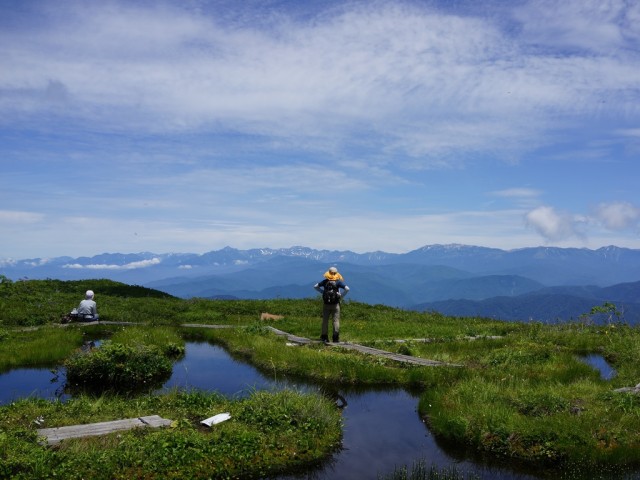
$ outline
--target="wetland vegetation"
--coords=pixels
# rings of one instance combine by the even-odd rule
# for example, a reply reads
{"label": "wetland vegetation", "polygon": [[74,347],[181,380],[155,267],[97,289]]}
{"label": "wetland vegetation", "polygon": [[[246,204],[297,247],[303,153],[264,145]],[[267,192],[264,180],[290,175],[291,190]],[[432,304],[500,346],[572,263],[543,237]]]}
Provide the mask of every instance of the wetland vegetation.
{"label": "wetland vegetation", "polygon": [[[10,282],[5,278],[0,284],[0,372],[29,365],[54,365],[71,360],[86,338],[107,338],[122,349],[148,348],[158,353],[155,362],[178,357],[185,338],[212,341],[274,376],[287,376],[346,385],[390,385],[421,390],[419,410],[433,433],[442,441],[478,455],[538,468],[555,478],[593,478],[594,471],[631,476],[640,466],[640,399],[634,393],[614,391],[640,383],[640,331],[619,321],[593,326],[585,316],[578,322],[550,325],[498,321],[479,318],[456,318],[351,302],[344,303],[341,339],[394,352],[460,365],[447,367],[416,366],[320,344],[290,346],[259,321],[261,311],[284,316],[271,324],[281,330],[314,340],[319,334],[319,300],[180,300],[155,291],[104,280],[67,282],[54,280]],[[83,472],[101,465],[101,474],[110,478],[130,476],[167,477],[181,472],[187,476],[225,476],[212,466],[212,458],[225,459],[226,476],[257,477],[311,465],[338,448],[340,436],[339,413],[330,401],[314,394],[257,392],[247,399],[230,399],[200,392],[173,392],[166,395],[98,393],[77,395],[67,402],[23,400],[1,407],[0,434],[3,475],[24,470],[42,476]],[[38,446],[33,419],[42,416],[57,426],[156,413],[174,420],[174,426],[168,430],[130,432],[98,439],[73,441],[55,450]],[[69,311],[88,288],[95,290],[101,321],[134,322],[141,326],[100,325],[56,327],[61,315]],[[222,423],[219,430],[203,430],[196,421],[219,411],[231,411],[235,421]],[[592,354],[601,355],[617,372],[609,381],[580,359]],[[226,325],[236,328],[183,328],[183,324]],[[165,450],[165,461],[153,455]]]}

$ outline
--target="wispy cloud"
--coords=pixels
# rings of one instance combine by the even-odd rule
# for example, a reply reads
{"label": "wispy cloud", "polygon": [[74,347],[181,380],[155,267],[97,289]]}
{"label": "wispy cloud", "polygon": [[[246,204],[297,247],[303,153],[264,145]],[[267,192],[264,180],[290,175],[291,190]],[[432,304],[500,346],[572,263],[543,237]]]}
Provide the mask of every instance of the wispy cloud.
{"label": "wispy cloud", "polygon": [[8,226],[13,225],[32,224],[40,221],[45,217],[40,213],[36,212],[32,212],[12,210],[0,210],[0,225]]}
{"label": "wispy cloud", "polygon": [[637,4],[621,0],[611,0],[604,2],[597,0],[570,0],[559,3],[552,0],[539,0],[534,2],[529,2],[514,10],[516,18],[522,22],[524,40],[533,45],[542,45],[565,52],[567,48],[608,55],[613,50],[624,47],[630,38],[640,39],[636,24],[640,17],[640,9]]}
{"label": "wispy cloud", "polygon": [[110,264],[67,264],[63,265],[63,268],[74,269],[83,269],[92,270],[96,269],[103,270],[128,270],[145,268],[160,264],[161,260],[157,257],[152,259],[133,262],[124,265]]}
{"label": "wispy cloud", "polygon": [[[540,6],[533,4],[513,10],[515,19],[523,25],[522,35],[515,37],[489,18],[462,16],[406,4],[363,3],[339,9],[316,20],[304,22],[282,15],[261,26],[228,24],[214,14],[206,17],[168,3],[145,8],[129,3],[78,4],[69,2],[48,11],[44,23],[0,34],[0,55],[11,62],[1,81],[0,111],[20,119],[45,114],[86,119],[112,130],[169,131],[235,131],[319,149],[342,147],[357,142],[383,146],[389,153],[423,157],[423,162],[453,161],[454,152],[493,151],[497,141],[503,151],[515,152],[545,144],[544,134],[561,126],[560,120],[578,122],[577,114],[600,114],[603,108],[613,112],[628,108],[628,97],[640,80],[640,70],[632,52],[625,48],[630,27],[625,23],[636,11],[622,2],[610,2],[610,21],[595,29],[590,15],[596,4],[586,7],[580,2],[564,3],[558,14],[539,20]],[[582,46],[584,50],[561,54],[545,50],[541,41],[554,25],[567,34],[553,43],[571,46],[585,37],[598,40]],[[606,108],[599,101],[606,96]]]}

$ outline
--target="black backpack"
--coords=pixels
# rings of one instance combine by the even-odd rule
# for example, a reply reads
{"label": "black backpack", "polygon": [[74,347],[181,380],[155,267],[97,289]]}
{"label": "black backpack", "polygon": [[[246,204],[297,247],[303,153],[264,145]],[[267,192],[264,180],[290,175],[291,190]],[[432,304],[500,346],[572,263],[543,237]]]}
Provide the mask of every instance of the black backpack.
{"label": "black backpack", "polygon": [[335,281],[327,281],[324,287],[323,294],[323,300],[325,304],[336,304],[340,302],[339,287]]}

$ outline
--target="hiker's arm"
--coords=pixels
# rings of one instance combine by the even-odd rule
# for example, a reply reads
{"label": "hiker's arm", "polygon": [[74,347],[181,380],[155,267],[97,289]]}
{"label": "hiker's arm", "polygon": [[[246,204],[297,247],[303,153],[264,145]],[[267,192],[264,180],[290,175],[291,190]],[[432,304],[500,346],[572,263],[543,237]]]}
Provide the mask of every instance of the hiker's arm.
{"label": "hiker's arm", "polygon": [[313,288],[319,292],[320,293],[324,292],[323,291],[319,284],[320,283],[316,283]]}
{"label": "hiker's arm", "polygon": [[343,288],[344,292],[340,295],[344,298],[347,295],[349,291],[349,287],[345,285],[344,286]]}

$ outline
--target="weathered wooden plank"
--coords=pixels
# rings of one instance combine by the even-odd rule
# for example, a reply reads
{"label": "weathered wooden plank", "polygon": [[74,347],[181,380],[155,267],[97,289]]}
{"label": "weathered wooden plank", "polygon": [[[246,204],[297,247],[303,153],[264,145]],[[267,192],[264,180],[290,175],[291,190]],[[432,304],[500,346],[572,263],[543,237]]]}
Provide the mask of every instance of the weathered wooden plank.
{"label": "weathered wooden plank", "polygon": [[50,445],[54,445],[64,440],[74,438],[80,438],[92,436],[98,436],[125,430],[148,427],[155,428],[163,426],[167,426],[171,424],[171,420],[165,419],[157,415],[118,420],[60,427],[46,428],[37,430],[39,436],[46,438],[46,444]]}
{"label": "weathered wooden plank", "polygon": [[233,328],[237,328],[237,325],[221,325],[201,324],[182,324],[179,326],[187,328],[203,328],[216,329]]}
{"label": "weathered wooden plank", "polygon": [[171,420],[162,418],[158,415],[152,415],[150,416],[139,417],[139,420],[149,427],[155,428],[167,426],[170,426],[172,422]]}
{"label": "weathered wooden plank", "polygon": [[314,342],[307,338],[296,336],[275,328],[276,327],[268,326],[265,328],[267,328],[277,335],[282,336],[286,336],[289,341],[301,344],[308,344]]}
{"label": "weathered wooden plank", "polygon": [[351,350],[355,350],[367,354],[388,358],[396,361],[415,364],[425,366],[452,366],[459,367],[460,365],[415,357],[412,356],[394,353],[374,348],[347,342],[341,342],[343,343],[331,344],[339,347]]}
{"label": "weathered wooden plank", "polygon": [[[84,323],[100,324],[109,325],[143,325],[139,322],[123,321],[115,321],[95,320],[92,322],[84,322]],[[83,322],[77,322],[79,323],[77,324],[82,324]]]}

